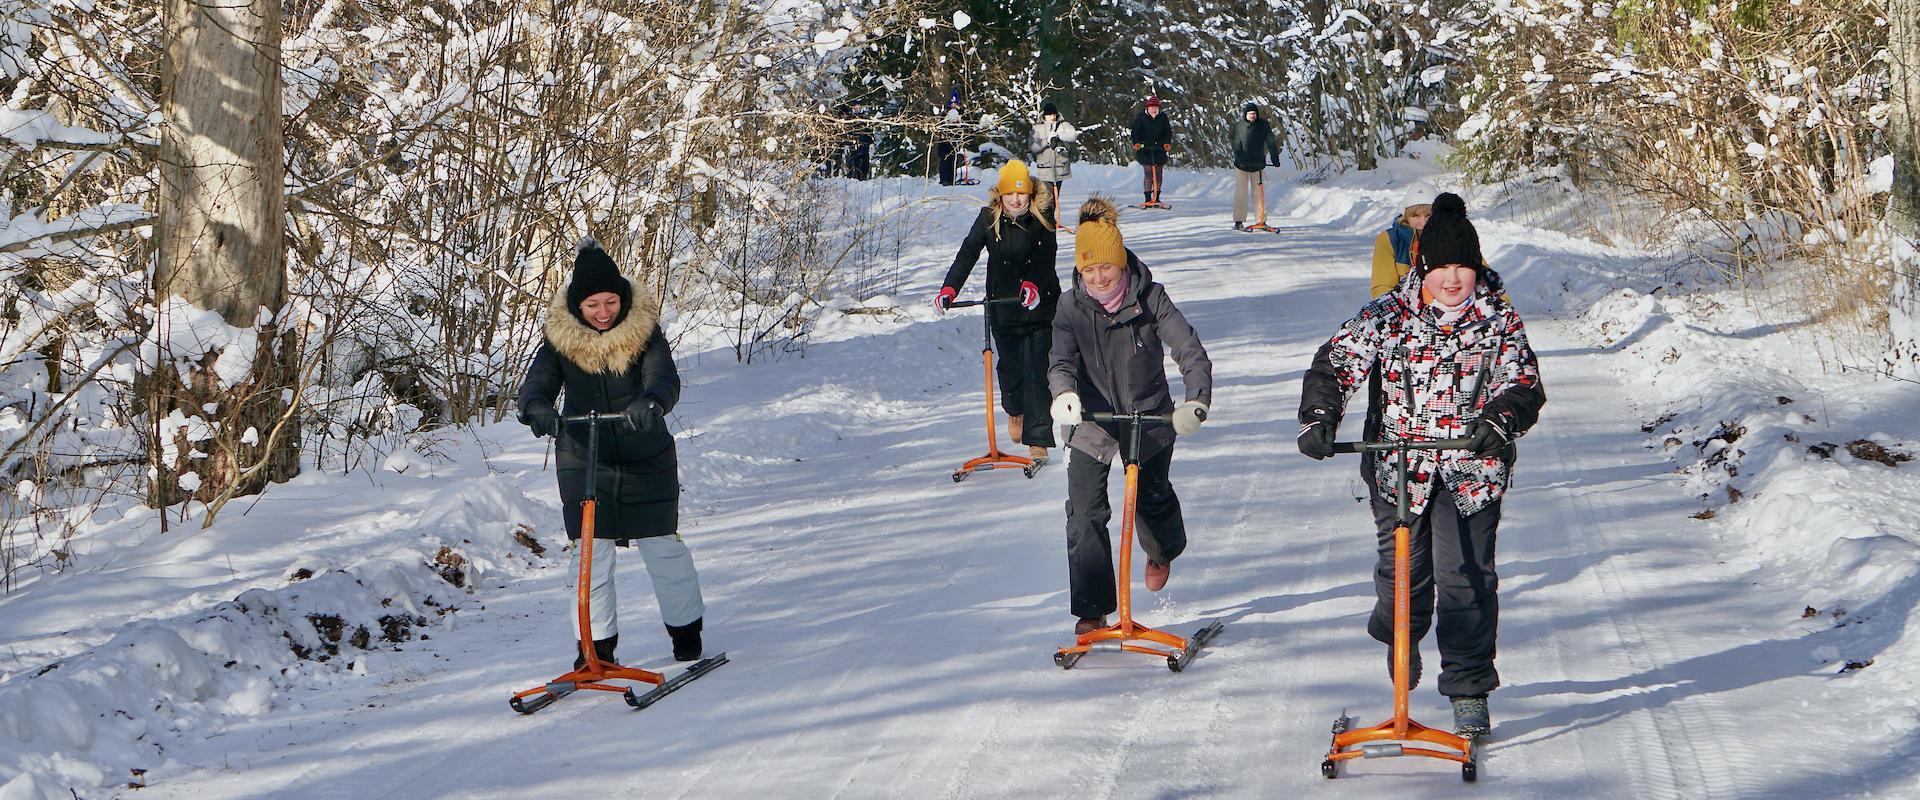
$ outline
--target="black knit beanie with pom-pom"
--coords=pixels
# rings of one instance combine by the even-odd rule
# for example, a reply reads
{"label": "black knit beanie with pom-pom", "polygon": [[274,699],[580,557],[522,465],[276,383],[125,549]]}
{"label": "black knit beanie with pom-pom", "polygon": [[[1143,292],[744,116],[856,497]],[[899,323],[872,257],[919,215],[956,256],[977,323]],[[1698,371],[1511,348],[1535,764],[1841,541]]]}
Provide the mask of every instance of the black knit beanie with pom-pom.
{"label": "black knit beanie with pom-pom", "polygon": [[567,304],[570,311],[584,323],[585,319],[581,316],[580,305],[587,297],[604,292],[610,292],[620,296],[621,306],[616,322],[623,320],[633,303],[631,283],[622,275],[610,255],[593,238],[583,238],[577,248],[573,274],[567,287]]}
{"label": "black knit beanie with pom-pom", "polygon": [[1479,271],[1483,269],[1485,263],[1476,229],[1468,219],[1464,199],[1455,193],[1444,192],[1433,198],[1432,214],[1418,238],[1418,268],[1422,274],[1437,266],[1448,265],[1463,265]]}

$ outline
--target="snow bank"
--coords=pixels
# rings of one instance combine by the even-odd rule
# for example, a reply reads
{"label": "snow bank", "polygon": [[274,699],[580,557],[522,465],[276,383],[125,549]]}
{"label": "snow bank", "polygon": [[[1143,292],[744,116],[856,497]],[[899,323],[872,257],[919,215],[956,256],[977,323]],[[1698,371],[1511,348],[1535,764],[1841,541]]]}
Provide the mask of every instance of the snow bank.
{"label": "snow bank", "polygon": [[[369,674],[365,653],[402,647],[438,626],[448,626],[467,596],[494,574],[520,575],[542,562],[527,546],[538,546],[532,521],[552,517],[504,478],[489,476],[471,480],[445,481],[411,507],[427,509],[399,531],[369,527],[362,535],[401,542],[362,562],[313,574],[310,570],[255,576],[260,585],[210,607],[127,625],[101,645],[31,669],[0,675],[0,800],[67,798],[70,788],[86,797],[127,783],[134,769],[166,772],[180,743],[228,725],[231,718],[258,716],[287,706],[289,690],[364,680]],[[199,536],[235,538],[273,534],[225,526]],[[301,502],[270,498],[264,502],[284,506]],[[55,590],[54,582],[42,581],[36,590]],[[286,542],[295,550],[318,542]]]}

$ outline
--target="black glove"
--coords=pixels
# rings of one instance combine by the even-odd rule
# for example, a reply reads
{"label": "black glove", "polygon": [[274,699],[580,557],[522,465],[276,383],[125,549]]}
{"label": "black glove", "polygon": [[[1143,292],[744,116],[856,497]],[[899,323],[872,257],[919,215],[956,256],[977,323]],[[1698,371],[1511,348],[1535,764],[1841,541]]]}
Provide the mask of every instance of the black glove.
{"label": "black glove", "polygon": [[1483,416],[1474,422],[1468,433],[1468,437],[1471,441],[1470,449],[1474,455],[1482,457],[1492,457],[1500,454],[1511,442],[1511,438],[1506,429],[1501,426],[1497,420]]}
{"label": "black glove", "polygon": [[556,435],[560,426],[560,417],[556,410],[549,404],[541,404],[530,406],[521,412],[520,421],[528,426],[536,437],[544,438]]}
{"label": "black glove", "polygon": [[651,431],[661,424],[665,413],[664,408],[650,396],[642,396],[627,407],[624,412],[625,422],[629,430]]}
{"label": "black glove", "polygon": [[1058,136],[1050,137],[1049,144],[1049,148],[1058,148],[1062,147],[1064,143]]}
{"label": "black glove", "polygon": [[1333,447],[1338,420],[1329,409],[1321,408],[1312,408],[1307,414],[1309,421],[1303,423],[1296,441],[1297,447],[1301,453],[1316,460],[1323,460],[1334,455]]}

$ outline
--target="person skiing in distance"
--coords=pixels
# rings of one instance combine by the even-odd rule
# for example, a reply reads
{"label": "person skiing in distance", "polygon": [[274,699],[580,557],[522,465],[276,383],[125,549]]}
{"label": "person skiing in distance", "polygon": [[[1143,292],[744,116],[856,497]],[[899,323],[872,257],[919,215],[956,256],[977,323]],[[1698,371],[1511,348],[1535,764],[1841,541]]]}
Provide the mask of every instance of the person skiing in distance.
{"label": "person skiing in distance", "polygon": [[[1514,442],[1535,423],[1546,399],[1536,360],[1519,315],[1498,290],[1497,278],[1485,265],[1477,235],[1460,196],[1445,192],[1434,199],[1432,216],[1420,234],[1413,269],[1395,290],[1373,299],[1319,348],[1303,381],[1297,447],[1315,460],[1330,457],[1345,403],[1377,369],[1381,376],[1381,441],[1470,438],[1470,451],[1412,451],[1407,491],[1412,535],[1409,629],[1415,646],[1408,686],[1418,683],[1420,667],[1416,645],[1436,619],[1442,663],[1437,689],[1451,700],[1458,733],[1479,736],[1491,727],[1486,696],[1500,684],[1494,664],[1498,609],[1495,538],[1516,452]],[[1388,644],[1391,673],[1397,485],[1391,477],[1396,459],[1378,458],[1369,489],[1377,531],[1376,604],[1367,626],[1371,637]]]}
{"label": "person skiing in distance", "polygon": [[961,109],[960,93],[957,89],[950,92],[945,112],[936,129],[939,184],[943,186],[951,186],[957,182],[962,161],[965,156],[963,147],[966,126]]}
{"label": "person skiing in distance", "polygon": [[1416,238],[1432,214],[1433,189],[1417,183],[1405,208],[1390,227],[1376,237],[1373,250],[1370,297],[1377,297],[1393,289],[1409,273],[1416,251]]}
{"label": "person skiing in distance", "polygon": [[1269,165],[1278,166],[1280,155],[1271,126],[1260,114],[1257,104],[1250,102],[1243,107],[1241,118],[1236,120],[1232,127],[1231,137],[1235,175],[1233,226],[1237,230],[1242,229],[1247,218],[1247,202],[1251,194],[1257,204],[1255,229],[1267,229],[1267,211],[1264,196],[1264,168]]}
{"label": "person skiing in distance", "polygon": [[[587,237],[578,245],[572,277],[554,296],[547,311],[545,338],[534,357],[517,396],[518,419],[539,437],[556,437],[556,473],[568,537],[577,540],[581,533],[589,434],[584,426],[564,426],[554,400],[564,391],[564,415],[593,412],[625,418],[602,428],[597,453],[595,538],[638,549],[650,577],[676,660],[695,660],[701,655],[704,605],[692,556],[678,531],[679,478],[675,443],[664,418],[680,398],[681,384],[667,338],[659,327],[660,307],[655,298],[639,295],[598,243]],[[619,638],[615,567],[617,547],[595,547],[588,607],[595,652],[599,659],[612,664]],[[576,642],[576,671],[585,666]]]}
{"label": "person skiing in distance", "polygon": [[1030,136],[1029,153],[1033,160],[1033,177],[1043,185],[1052,199],[1052,224],[1057,229],[1063,226],[1059,219],[1062,184],[1071,176],[1071,165],[1066,145],[1077,141],[1078,131],[1063,119],[1055,103],[1048,102],[1043,105],[1041,121],[1034,125]]}
{"label": "person skiing in distance", "polygon": [[1131,126],[1130,135],[1135,159],[1143,167],[1143,206],[1162,206],[1161,193],[1164,183],[1164,169],[1169,159],[1172,137],[1171,121],[1162,113],[1161,102],[1157,96],[1149,96],[1142,111],[1138,113]]}
{"label": "person skiing in distance", "polygon": [[[1120,450],[1121,424],[1081,422],[1083,412],[1173,414],[1173,426],[1149,425],[1142,430],[1136,527],[1148,559],[1144,579],[1149,590],[1160,591],[1170,578],[1170,564],[1186,549],[1187,537],[1180,505],[1169,476],[1176,436],[1194,434],[1210,414],[1212,364],[1199,337],[1149,270],[1124,244],[1114,204],[1096,194],[1080,207],[1076,232],[1073,285],[1055,317],[1048,381],[1054,396],[1051,416],[1072,427],[1068,475],[1067,530],[1071,612],[1076,618],[1076,635],[1106,627],[1106,615],[1117,609],[1117,585],[1108,523],[1112,515],[1107,488],[1111,465]],[[1186,398],[1176,409],[1165,373],[1165,358],[1170,354],[1180,370]]]}
{"label": "person skiing in distance", "polygon": [[1061,290],[1056,269],[1057,238],[1045,217],[1050,215],[1050,197],[1043,186],[1037,186],[1023,161],[1013,159],[1003,166],[989,196],[960,247],[934,301],[936,312],[944,313],[965,284],[983,249],[988,255],[985,295],[990,299],[1018,298],[1020,307],[985,306],[998,355],[996,370],[1003,410],[1008,414],[1008,437],[1016,444],[1026,444],[1034,461],[1044,461],[1055,441],[1049,407],[1046,372],[1056,306]]}

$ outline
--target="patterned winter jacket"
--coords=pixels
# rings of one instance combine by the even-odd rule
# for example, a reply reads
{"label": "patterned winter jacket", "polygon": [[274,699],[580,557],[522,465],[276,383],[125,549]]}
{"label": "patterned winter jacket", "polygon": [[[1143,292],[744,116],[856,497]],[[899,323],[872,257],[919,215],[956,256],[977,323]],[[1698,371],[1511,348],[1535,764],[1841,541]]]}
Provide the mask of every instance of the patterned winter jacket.
{"label": "patterned winter jacket", "polygon": [[[1305,378],[1299,418],[1303,426],[1317,422],[1337,426],[1349,398],[1364,385],[1376,363],[1381,371],[1383,441],[1465,437],[1476,419],[1486,417],[1515,439],[1533,426],[1546,399],[1535,358],[1519,315],[1499,293],[1497,279],[1481,282],[1465,314],[1451,325],[1439,325],[1440,310],[1421,301],[1422,285],[1418,273],[1412,273],[1393,291],[1371,301],[1319,349]],[[1437,471],[1464,516],[1476,513],[1501,497],[1509,483],[1514,451],[1511,446],[1495,457],[1479,457],[1464,451],[1413,451],[1409,461],[1409,514],[1424,513]],[[1397,457],[1375,459],[1375,482],[1387,503],[1398,501],[1394,472]],[[1409,404],[1402,376],[1410,377],[1414,401]]]}

